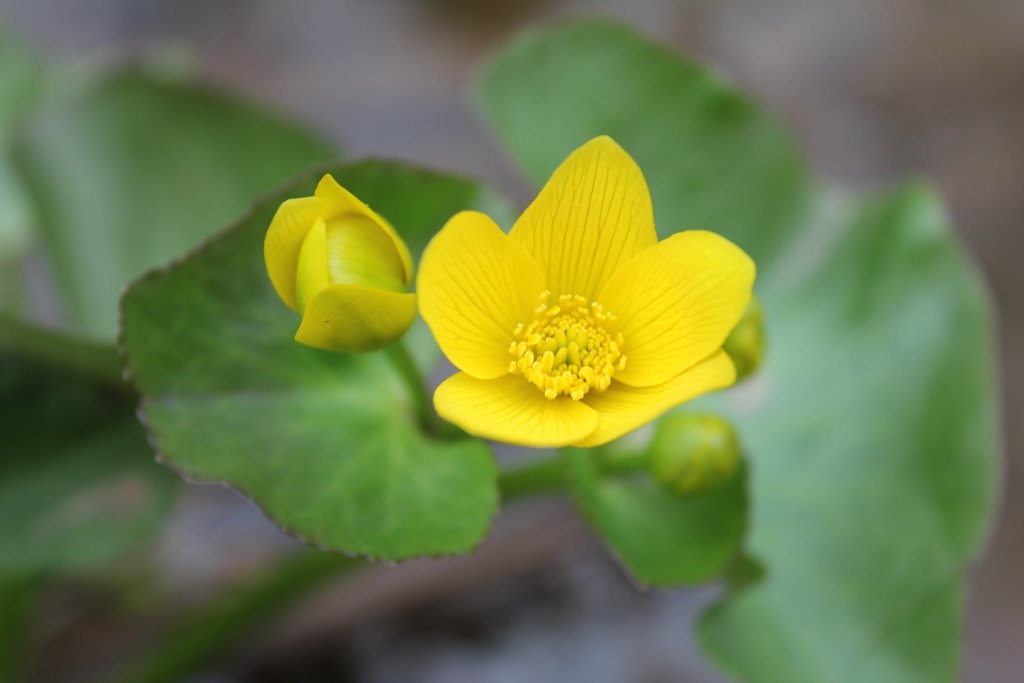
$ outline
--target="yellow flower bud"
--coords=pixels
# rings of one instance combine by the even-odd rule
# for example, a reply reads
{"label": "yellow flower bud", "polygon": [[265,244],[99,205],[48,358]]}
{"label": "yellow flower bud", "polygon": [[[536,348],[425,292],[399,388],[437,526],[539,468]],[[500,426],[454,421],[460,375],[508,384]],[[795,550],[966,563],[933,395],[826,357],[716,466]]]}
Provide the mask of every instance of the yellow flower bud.
{"label": "yellow flower bud", "polygon": [[731,358],[736,368],[737,380],[747,377],[758,370],[762,361],[764,346],[764,338],[763,315],[759,301],[755,296],[750,302],[741,319],[724,343],[723,349]]}
{"label": "yellow flower bud", "polygon": [[723,418],[713,415],[678,414],[669,416],[658,425],[650,447],[650,469],[655,479],[672,492],[681,495],[688,495],[715,489],[727,482],[734,474],[740,461],[740,445],[732,425]]}
{"label": "yellow flower bud", "polygon": [[370,351],[386,346],[403,335],[416,317],[415,295],[406,291],[412,278],[412,260],[407,247],[391,226],[356,197],[342,187],[328,174],[322,178],[312,197],[290,199],[282,203],[271,222],[263,245],[267,272],[284,304],[303,315],[295,339],[301,343],[323,349],[350,352]]}

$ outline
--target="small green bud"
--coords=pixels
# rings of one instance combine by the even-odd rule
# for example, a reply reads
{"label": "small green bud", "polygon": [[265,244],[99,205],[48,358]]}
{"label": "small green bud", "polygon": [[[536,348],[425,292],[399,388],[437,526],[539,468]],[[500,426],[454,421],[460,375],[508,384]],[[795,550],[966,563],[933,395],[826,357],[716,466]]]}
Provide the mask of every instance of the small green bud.
{"label": "small green bud", "polygon": [[723,350],[730,356],[736,368],[737,380],[745,378],[758,370],[762,361],[764,346],[764,333],[762,309],[758,298],[752,298],[741,319],[723,345]]}
{"label": "small green bud", "polygon": [[715,415],[678,414],[667,417],[658,424],[650,448],[649,466],[655,479],[666,488],[679,495],[690,495],[715,489],[727,482],[734,474],[740,461],[740,444],[732,425],[726,420]]}

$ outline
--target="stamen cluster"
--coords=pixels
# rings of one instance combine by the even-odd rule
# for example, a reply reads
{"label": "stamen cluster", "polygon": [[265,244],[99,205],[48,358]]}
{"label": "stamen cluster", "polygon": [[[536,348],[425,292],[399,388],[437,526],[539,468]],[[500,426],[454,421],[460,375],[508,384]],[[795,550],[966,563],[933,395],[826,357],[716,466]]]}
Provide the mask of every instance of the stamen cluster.
{"label": "stamen cluster", "polygon": [[590,391],[601,392],[608,388],[616,370],[624,369],[627,358],[620,352],[624,342],[622,334],[611,335],[605,328],[605,324],[615,320],[615,316],[608,312],[597,302],[588,302],[584,296],[564,294],[558,297],[557,305],[550,305],[551,291],[544,291],[540,297],[540,304],[534,309],[535,319],[528,324],[519,323],[514,330],[509,350],[514,359],[509,364],[509,372],[521,374],[551,400],[566,394],[574,400],[580,400]]}

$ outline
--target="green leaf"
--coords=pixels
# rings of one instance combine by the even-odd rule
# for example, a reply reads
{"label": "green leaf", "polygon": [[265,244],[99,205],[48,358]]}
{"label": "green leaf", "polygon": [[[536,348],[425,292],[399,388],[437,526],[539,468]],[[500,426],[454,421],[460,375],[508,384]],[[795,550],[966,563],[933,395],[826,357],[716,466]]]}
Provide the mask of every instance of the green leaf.
{"label": "green leaf", "polygon": [[10,134],[17,121],[40,94],[43,81],[42,70],[34,55],[17,39],[6,31],[0,29],[0,270],[5,266],[4,262],[21,257],[30,245],[33,237],[33,218],[30,201],[22,182],[14,170],[10,154]]}
{"label": "green leaf", "polygon": [[[370,160],[351,164],[334,169],[336,180],[401,230],[402,236],[414,258],[418,258],[429,241],[453,214],[453,207],[457,210],[468,207],[487,212],[499,222],[508,220],[510,210],[503,200],[474,181],[449,175],[443,175],[399,163]],[[414,197],[416,201],[399,202],[396,197]]]}
{"label": "green leaf", "polygon": [[[0,427],[4,442],[0,466],[0,577],[19,577],[45,571],[70,571],[94,568],[115,559],[152,535],[170,504],[173,479],[153,464],[144,433],[135,420],[131,400],[116,388],[70,366],[60,368],[41,360],[36,349],[28,356],[13,343],[6,324],[0,331]],[[113,365],[117,358],[113,347],[100,348],[66,339],[48,338],[44,343],[61,358],[91,359],[98,365]],[[31,338],[37,344],[48,335],[40,331]]]}
{"label": "green leaf", "polygon": [[700,632],[707,651],[730,673],[748,682],[931,683],[956,679],[964,567],[980,549],[991,521],[997,456],[989,306],[977,277],[951,236],[948,221],[932,191],[916,184],[855,201],[813,185],[805,176],[795,150],[779,127],[714,75],[621,27],[588,21],[529,34],[508,47],[486,68],[478,95],[488,119],[535,182],[540,183],[571,147],[597,133],[611,133],[637,160],[651,184],[658,226],[664,231],[705,227],[729,235],[756,257],[769,343],[761,375],[713,403],[734,418],[751,459],[751,554],[765,565],[766,579],[732,595],[706,617]]}
{"label": "green leaf", "polygon": [[[268,197],[239,223],[178,263],[147,275],[131,286],[122,302],[123,351],[131,374],[143,397],[142,414],[161,457],[188,477],[227,483],[249,496],[286,530],[316,546],[389,559],[470,551],[486,533],[497,504],[496,467],[487,447],[476,439],[437,441],[422,434],[413,417],[411,397],[384,353],[338,354],[307,348],[292,340],[299,318],[276,297],[265,272],[262,249],[264,235],[277,204],[289,197],[311,195],[320,172],[305,175]],[[422,245],[453,212],[475,205],[480,191],[467,182],[391,164],[370,162],[326,170],[381,212],[412,245]]]}
{"label": "green leaf", "polygon": [[35,100],[41,89],[43,77],[42,69],[36,57],[19,39],[6,29],[0,29],[0,130],[7,131],[24,112],[27,107]]}
{"label": "green leaf", "polygon": [[745,248],[759,263],[778,254],[792,237],[810,198],[810,184],[803,165],[786,134],[721,78],[613,24],[589,21],[525,35],[503,51],[486,67],[475,95],[480,107],[496,133],[529,177],[540,184],[573,149],[597,135],[609,134],[640,162],[652,194],[658,233],[663,237],[685,228],[716,229]]}
{"label": "green leaf", "polygon": [[311,163],[328,160],[335,155],[324,142],[271,114],[211,90],[132,72],[109,76],[40,110],[29,122],[17,141],[16,152],[37,208],[43,236],[58,279],[69,316],[85,333],[110,339],[116,330],[117,298],[126,283],[136,275],[171,258],[241,214],[255,196],[268,191]]}
{"label": "green leaf", "polygon": [[572,448],[566,453],[576,502],[593,525],[600,531],[634,576],[645,584],[668,585],[701,583],[717,577],[735,559],[745,530],[746,516],[746,472],[741,467],[723,487],[702,495],[681,496],[668,491],[645,472],[632,477],[602,474],[595,452]]}
{"label": "green leaf", "polygon": [[7,262],[23,257],[33,242],[34,234],[34,222],[31,203],[21,179],[16,172],[13,164],[6,153],[1,153],[0,158],[0,268]]}

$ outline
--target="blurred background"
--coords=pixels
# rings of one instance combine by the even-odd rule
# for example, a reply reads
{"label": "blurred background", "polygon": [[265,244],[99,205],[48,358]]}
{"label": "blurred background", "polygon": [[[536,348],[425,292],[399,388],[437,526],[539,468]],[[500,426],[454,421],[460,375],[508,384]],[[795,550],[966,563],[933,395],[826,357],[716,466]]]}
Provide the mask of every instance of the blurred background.
{"label": "blurred background", "polygon": [[[1024,670],[1024,470],[1015,457],[1024,445],[1024,195],[1024,4],[1018,0],[719,0],[545,1],[397,0],[358,1],[184,0],[0,0],[0,22],[52,63],[99,64],[141,59],[192,70],[205,82],[240,94],[312,127],[354,156],[399,157],[486,180],[520,202],[530,194],[473,112],[466,89],[480,60],[520,27],[583,13],[618,17],[673,48],[713,64],[787,123],[821,176],[866,189],[912,175],[925,175],[941,187],[964,240],[990,285],[999,314],[1007,476],[1001,515],[987,554],[972,571],[966,625],[965,680],[974,683],[1020,683]],[[405,563],[322,589],[218,658],[197,681],[312,681],[722,681],[693,649],[689,625],[717,590],[638,592],[565,505],[541,503],[504,512],[492,540],[470,559]],[[158,592],[110,599],[111,586],[87,578],[48,596],[33,641],[41,648],[33,669],[37,681],[101,681],[162,631],[152,604],[197,605],[254,574],[293,544],[238,495],[215,487],[188,486],[154,547],[132,561],[154,577]],[[35,303],[41,318],[59,323],[57,308],[44,299]]]}

